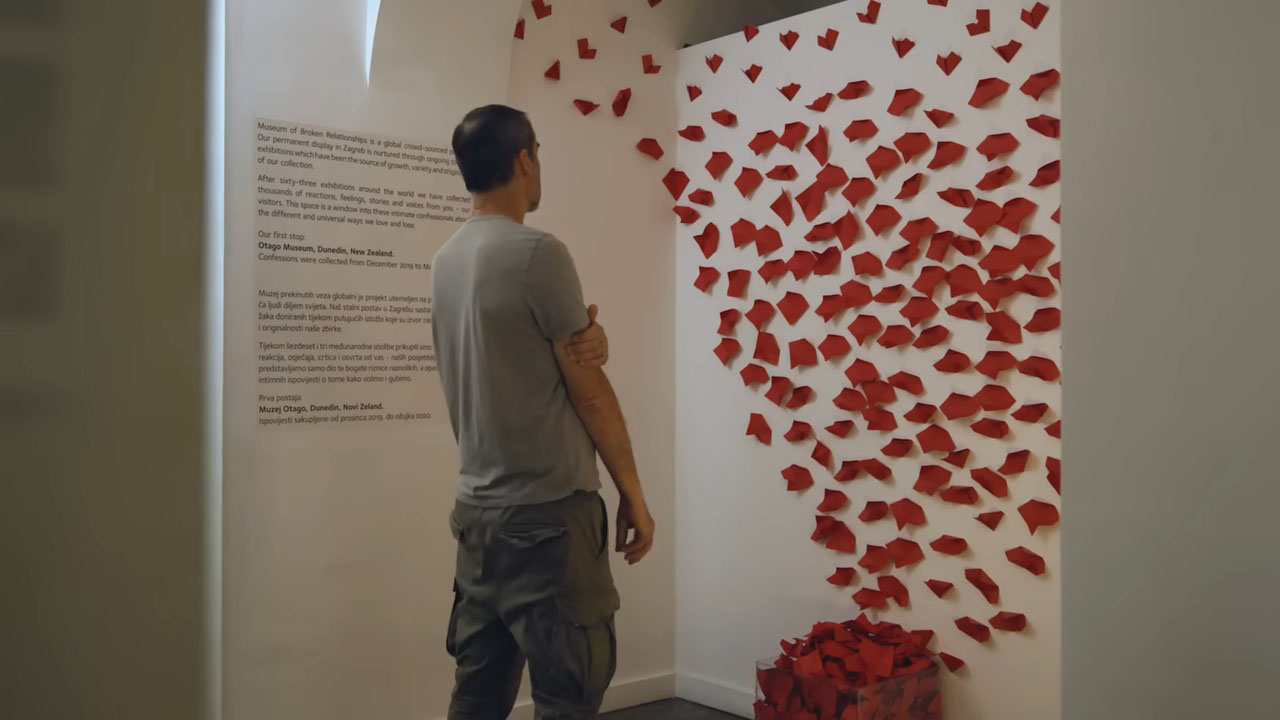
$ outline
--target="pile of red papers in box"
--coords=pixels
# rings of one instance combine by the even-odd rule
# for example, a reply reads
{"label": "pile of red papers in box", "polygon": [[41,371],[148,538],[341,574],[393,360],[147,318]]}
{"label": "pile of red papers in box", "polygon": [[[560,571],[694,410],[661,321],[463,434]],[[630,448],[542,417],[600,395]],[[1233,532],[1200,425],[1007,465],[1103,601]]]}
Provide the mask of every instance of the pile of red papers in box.
{"label": "pile of red papers in box", "polygon": [[941,716],[941,697],[938,685],[939,669],[935,654],[926,647],[933,637],[933,631],[908,631],[892,622],[871,623],[864,615],[844,623],[820,623],[804,638],[782,643],[783,653],[774,663],[764,663],[757,669],[758,699],[755,705],[755,720],[935,720]]}

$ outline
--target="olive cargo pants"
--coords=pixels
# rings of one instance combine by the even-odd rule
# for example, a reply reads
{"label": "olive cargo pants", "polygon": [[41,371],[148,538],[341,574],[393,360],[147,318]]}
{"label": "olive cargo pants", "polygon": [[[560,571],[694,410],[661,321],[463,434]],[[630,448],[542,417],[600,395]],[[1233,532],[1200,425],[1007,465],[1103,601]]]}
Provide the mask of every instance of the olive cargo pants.
{"label": "olive cargo pants", "polygon": [[449,521],[458,546],[454,604],[447,633],[447,649],[457,662],[456,680],[448,720],[505,720],[513,707],[526,660],[529,666],[537,720],[594,720],[616,667],[614,616],[620,605],[609,567],[608,522],[603,499],[595,493],[579,493],[552,503],[488,509],[458,503]]}

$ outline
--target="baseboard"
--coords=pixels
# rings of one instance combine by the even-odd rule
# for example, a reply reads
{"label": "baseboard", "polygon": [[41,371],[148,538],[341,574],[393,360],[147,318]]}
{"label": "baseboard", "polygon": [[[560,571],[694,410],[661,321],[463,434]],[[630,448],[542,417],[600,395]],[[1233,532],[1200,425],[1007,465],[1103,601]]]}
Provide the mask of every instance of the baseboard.
{"label": "baseboard", "polygon": [[677,672],[675,680],[676,697],[744,718],[753,718],[754,690],[727,684],[691,673]]}
{"label": "baseboard", "polygon": [[[676,696],[676,676],[671,672],[648,677],[624,681],[615,681],[607,691],[602,707],[602,712],[619,710],[668,699]],[[517,704],[510,715],[508,720],[533,720],[534,710],[531,702],[527,701]]]}

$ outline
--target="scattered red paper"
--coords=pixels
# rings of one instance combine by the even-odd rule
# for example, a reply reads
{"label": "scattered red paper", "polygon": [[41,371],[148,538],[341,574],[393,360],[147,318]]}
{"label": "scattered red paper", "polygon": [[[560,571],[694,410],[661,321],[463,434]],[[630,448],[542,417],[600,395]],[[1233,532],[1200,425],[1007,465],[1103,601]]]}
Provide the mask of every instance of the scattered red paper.
{"label": "scattered red paper", "polygon": [[763,182],[763,177],[758,170],[751,168],[742,168],[738,177],[735,181],[735,185],[744,198],[749,197]]}
{"label": "scattered red paper", "polygon": [[644,74],[656,74],[660,72],[662,66],[655,64],[654,61],[653,55],[649,54],[642,55],[642,68]]}
{"label": "scattered red paper", "polygon": [[913,327],[933,316],[937,314],[939,308],[930,298],[922,296],[917,296],[911,298],[903,307],[900,311],[901,316],[908,320]]}
{"label": "scattered red paper", "polygon": [[703,189],[698,189],[689,194],[689,202],[700,205],[706,206],[710,206],[714,205],[714,196],[709,190]]}
{"label": "scattered red paper", "polygon": [[532,8],[537,19],[544,19],[552,14],[552,6],[544,0],[532,0]]}
{"label": "scattered red paper", "polygon": [[861,410],[867,407],[867,401],[865,396],[857,390],[850,388],[846,388],[833,400],[833,404],[837,407],[848,412],[853,412]]}
{"label": "scattered red paper", "polygon": [[524,18],[520,18],[515,25],[514,36],[517,39],[525,39],[526,20]]}
{"label": "scattered red paper", "polygon": [[754,64],[743,70],[744,73],[752,83],[755,83],[759,76],[763,68],[758,65]]}
{"label": "scattered red paper", "polygon": [[856,569],[852,568],[842,567],[837,569],[831,576],[827,578],[827,582],[833,585],[841,587],[846,587],[852,584],[857,577]]}
{"label": "scattered red paper", "polygon": [[976,200],[972,209],[964,220],[965,224],[974,230],[980,237],[985,236],[988,231],[999,222],[1003,215],[1002,207],[987,200]]}
{"label": "scattered red paper", "polygon": [[1021,233],[1022,226],[1026,220],[1039,207],[1033,202],[1024,198],[1015,197],[1006,202],[1003,208],[1003,215],[999,225],[1017,234]]}
{"label": "scattered red paper", "polygon": [[[769,226],[762,226],[757,232],[755,236],[755,242],[759,256],[763,257],[781,248],[782,242],[779,232],[775,229]],[[776,262],[777,269],[776,276],[784,275],[786,270],[786,264],[781,261]]]}
{"label": "scattered red paper", "polygon": [[953,349],[949,349],[943,357],[933,365],[939,372],[948,373],[958,373],[968,369],[972,364],[970,358],[962,352]]}
{"label": "scattered red paper", "polygon": [[979,9],[976,13],[976,18],[975,22],[968,24],[967,28],[970,35],[974,36],[988,32],[990,29],[990,9]]}
{"label": "scattered red paper", "polygon": [[926,581],[926,584],[929,588],[937,597],[942,598],[955,586],[952,583],[939,580],[931,579]]}
{"label": "scattered red paper", "polygon": [[923,465],[913,489],[924,494],[933,495],[950,481],[952,474],[949,470],[937,465]]}
{"label": "scattered red paper", "polygon": [[1060,79],[1060,72],[1056,69],[1050,69],[1031,75],[1020,88],[1022,92],[1036,100],[1040,100],[1045,93],[1057,85]]}
{"label": "scattered red paper", "polygon": [[767,371],[761,366],[754,364],[747,364],[740,373],[744,383],[748,387],[768,382],[770,378]]}
{"label": "scattered red paper", "polygon": [[1008,435],[1009,429],[1008,425],[1003,421],[991,418],[985,418],[972,424],[970,427],[975,433],[995,439],[1002,439]]}
{"label": "scattered red paper", "polygon": [[821,166],[825,166],[829,160],[829,148],[827,131],[824,126],[819,126],[817,131],[812,139],[806,144],[806,148],[818,163]]}
{"label": "scattered red paper", "polygon": [[777,89],[789,101],[793,101],[801,88],[799,84],[793,83]]}
{"label": "scattered red paper", "polygon": [[808,340],[801,339],[799,340],[791,341],[788,346],[791,368],[804,367],[809,367],[817,365],[817,353],[813,346]]}
{"label": "scattered red paper", "polygon": [[737,123],[737,116],[733,113],[725,109],[721,109],[712,113],[711,118],[720,125],[727,127],[734,127]]}
{"label": "scattered red paper", "polygon": [[770,207],[783,222],[785,226],[789,226],[794,218],[794,205],[788,193],[784,189]]}
{"label": "scattered red paper", "polygon": [[975,488],[968,486],[953,485],[944,489],[939,493],[939,497],[946,502],[955,504],[970,505],[976,504],[979,498]]}
{"label": "scattered red paper", "polygon": [[853,600],[858,604],[860,609],[864,610],[871,609],[888,609],[888,600],[884,594],[879,591],[868,588],[862,588],[853,595]]}
{"label": "scattered red paper", "polygon": [[1060,161],[1053,161],[1041,167],[1037,172],[1036,177],[1029,183],[1033,187],[1045,187],[1055,184],[1060,180],[1061,170]]}
{"label": "scattered red paper", "polygon": [[776,339],[772,334],[765,332],[760,332],[757,336],[757,341],[753,359],[772,365],[777,365],[780,357],[780,350]]}
{"label": "scattered red paper", "polygon": [[696,288],[703,292],[707,292],[712,284],[720,278],[720,271],[712,267],[701,267],[694,284]]}
{"label": "scattered red paper", "polygon": [[750,42],[759,32],[759,28],[753,25],[745,24],[741,26],[746,42]]}
{"label": "scattered red paper", "polygon": [[1016,40],[1010,40],[1006,45],[1002,46],[993,47],[996,53],[1007,63],[1011,62],[1023,45]]}
{"label": "scattered red paper", "polygon": [[580,113],[585,116],[590,114],[599,108],[599,104],[583,99],[577,99],[573,101],[573,103]]}
{"label": "scattered red paper", "polygon": [[846,438],[854,428],[853,422],[849,420],[842,420],[828,425],[825,429],[828,433],[841,438]]}
{"label": "scattered red paper", "polygon": [[898,388],[916,395],[921,395],[924,391],[923,384],[919,377],[904,371],[900,371],[887,378],[888,383],[894,387]]}
{"label": "scattered red paper", "polygon": [[[830,469],[831,459],[831,452],[829,448],[821,442],[816,442],[811,457],[816,463],[825,469]],[[803,393],[806,398],[810,396],[812,392],[810,388],[806,387],[799,387],[793,394],[793,399],[796,393]],[[790,402],[787,405],[788,408],[798,407],[804,404],[801,402],[798,406]]]}
{"label": "scattered red paper", "polygon": [[945,652],[939,652],[939,657],[953,674],[965,666],[965,662],[961,659]]}
{"label": "scattered red paper", "polygon": [[743,315],[738,309],[730,309],[721,312],[720,316],[721,320],[717,334],[726,335],[732,334],[735,331],[737,324]]}
{"label": "scattered red paper", "polygon": [[658,141],[652,138],[644,138],[638,142],[636,147],[640,152],[649,156],[656,160],[661,159],[664,155],[664,151]]}
{"label": "scattered red paper", "polygon": [[737,340],[730,338],[723,338],[714,351],[716,355],[726,367],[730,365],[732,358],[739,354],[741,350],[740,344]]}
{"label": "scattered red paper", "polygon": [[894,145],[902,155],[904,161],[909,162],[917,156],[926,152],[933,143],[927,134],[919,132],[909,132],[903,134],[901,137],[894,141]]}
{"label": "scattered red paper", "polygon": [[787,50],[792,50],[799,38],[799,33],[793,30],[791,30],[785,33],[781,33],[779,37],[780,41]]}
{"label": "scattered red paper", "polygon": [[867,423],[867,430],[891,432],[898,428],[896,418],[893,413],[883,408],[877,407],[868,407],[862,411],[863,418]]}
{"label": "scattered red paper", "polygon": [[[811,487],[814,483],[812,476],[809,470],[799,465],[792,465],[781,471],[781,475],[787,482],[787,491],[800,491]],[[829,534],[830,526],[828,523],[823,531]],[[753,434],[749,426],[748,435]],[[752,415],[753,421],[757,416],[759,415]]]}
{"label": "scattered red paper", "polygon": [[930,109],[925,114],[936,127],[941,128],[947,125],[955,116],[953,113],[939,109]]}
{"label": "scattered red paper", "polygon": [[1033,403],[1024,405],[1012,414],[1012,417],[1023,422],[1032,423],[1039,421],[1048,411],[1048,405],[1044,403]]}
{"label": "scattered red paper", "polygon": [[1009,452],[1003,465],[999,468],[999,472],[1006,475],[1017,474],[1024,472],[1026,468],[1030,455],[1030,450],[1018,450]]}
{"label": "scattered red paper", "polygon": [[942,169],[959,161],[963,156],[966,150],[966,146],[950,141],[943,141],[938,143],[935,154],[928,166],[929,169],[934,170]]}
{"label": "scattered red paper", "polygon": [[1014,171],[1009,166],[1005,166],[988,172],[978,184],[977,188],[984,191],[989,191],[997,189],[1007,184],[1013,179]]}
{"label": "scattered red paper", "polygon": [[677,134],[684,139],[694,142],[700,142],[706,138],[706,134],[702,127],[695,125],[691,125],[678,131]]}
{"label": "scattered red paper", "polygon": [[1004,516],[1004,512],[998,510],[983,513],[976,516],[976,519],[993,531],[997,529]]}
{"label": "scattered red paper", "polygon": [[1048,12],[1049,7],[1041,2],[1037,2],[1030,10],[1024,9],[1021,13],[1021,20],[1034,29],[1038,29],[1043,21]]}
{"label": "scattered red paper", "polygon": [[877,521],[887,517],[889,511],[889,507],[887,503],[883,501],[868,501],[859,516],[859,520],[865,523]]}
{"label": "scattered red paper", "polygon": [[1038,500],[1032,499],[1019,507],[1019,512],[1026,523],[1030,532],[1034,534],[1039,527],[1052,526],[1059,524],[1059,511],[1054,505]]}
{"label": "scattered red paper", "polygon": [[[886,548],[896,568],[902,568],[921,562],[924,558],[923,551],[915,541],[899,537],[887,544]],[[902,523],[899,519],[899,527],[902,528]],[[920,522],[911,524],[924,524]],[[921,518],[924,512],[920,512]]]}
{"label": "scattered red paper", "polygon": [[935,406],[925,403],[918,403],[915,407],[904,415],[904,418],[911,422],[922,424],[930,422],[938,410]]}
{"label": "scattered red paper", "polygon": [[590,47],[590,43],[588,38],[579,38],[577,42],[578,52],[579,58],[585,60],[595,59],[598,50]]}
{"label": "scattered red paper", "polygon": [[746,435],[755,437],[761,443],[765,445],[770,445],[772,438],[772,430],[763,416],[759,414],[753,413],[750,417],[747,429]]}
{"label": "scattered red paper", "polygon": [[975,196],[971,191],[963,189],[952,188],[939,192],[938,195],[945,201],[957,207],[966,208],[972,208],[975,204]]}
{"label": "scattered red paper", "polygon": [[985,625],[966,616],[958,619],[954,622],[957,628],[981,644],[989,641],[991,636],[990,629]]}
{"label": "scattered red paper", "polygon": [[956,449],[954,441],[946,429],[936,425],[931,425],[918,433],[916,437],[922,452],[926,453],[935,452],[950,452]]}
{"label": "scattered red paper", "polygon": [[829,106],[834,97],[834,94],[829,92],[822,95],[817,98],[810,104],[806,106],[806,108],[817,112],[825,112]]}
{"label": "scattered red paper", "polygon": [[883,328],[881,321],[874,315],[860,315],[849,325],[848,330],[855,338],[860,345],[865,343],[867,339],[874,336],[880,332]]}
{"label": "scattered red paper", "polygon": [[834,50],[835,45],[839,35],[838,31],[829,27],[826,33],[817,37],[817,42],[818,46],[830,51]]}
{"label": "scattered red paper", "polygon": [[663,183],[674,200],[679,200],[683,194],[689,183],[689,178],[682,172],[678,170],[672,169],[664,176]]}
{"label": "scattered red paper", "polygon": [[909,454],[914,445],[911,440],[903,438],[897,438],[890,441],[886,446],[881,449],[881,453],[888,457],[904,457]]}
{"label": "scattered red paper", "polygon": [[901,220],[901,216],[897,210],[891,206],[881,204],[876,206],[866,219],[867,226],[872,230],[875,235],[880,236],[897,225]]}
{"label": "scattered red paper", "polygon": [[[802,441],[808,439],[812,434],[812,426],[796,419],[784,437],[787,441],[793,443]],[[764,372],[763,368],[759,368],[761,372]],[[758,366],[748,366],[751,367],[760,367]]]}
{"label": "scattered red paper", "polygon": [[915,339],[915,335],[908,327],[901,325],[890,325],[877,341],[877,344],[887,348],[892,348],[911,343]]}
{"label": "scattered red paper", "polygon": [[894,38],[892,41],[893,47],[900,58],[904,58],[915,46],[915,42],[908,38]]}
{"label": "scattered red paper", "polygon": [[948,555],[959,555],[964,553],[968,548],[968,543],[964,539],[949,535],[944,535],[930,543],[930,547],[937,552]]}
{"label": "scattered red paper", "polygon": [[1022,340],[1021,327],[1005,313],[997,311],[987,313],[986,320],[991,329],[987,337],[988,340],[1012,344],[1019,344]]}
{"label": "scattered red paper", "polygon": [[890,404],[897,400],[896,392],[893,386],[886,382],[878,380],[867,380],[862,383],[862,391],[867,398],[869,405],[878,406]]}
{"label": "scattered red paper", "polygon": [[875,24],[878,18],[879,12],[882,4],[877,0],[870,0],[867,7],[866,11],[861,13],[856,13],[860,21],[867,24]]}
{"label": "scattered red paper", "polygon": [[1021,632],[1026,628],[1027,622],[1025,615],[1020,613],[1011,613],[1003,611],[989,619],[990,626],[998,630],[1013,632]]}
{"label": "scattered red paper", "polygon": [[545,78],[555,81],[561,80],[561,64],[559,60],[556,60],[544,73]]}
{"label": "scattered red paper", "polygon": [[1039,576],[1043,575],[1046,571],[1046,564],[1044,558],[1032,551],[1024,547],[1020,546],[1006,551],[1006,558],[1013,564],[1023,568],[1034,575]]}
{"label": "scattered red paper", "polygon": [[969,101],[969,105],[976,108],[982,108],[986,106],[992,101],[1006,93],[1010,86],[1007,82],[1001,79],[992,77],[983,79],[979,81]]}
{"label": "scattered red paper", "polygon": [[705,167],[712,178],[719,180],[732,164],[732,156],[727,153],[721,151],[717,151],[712,153],[711,157],[706,164]]}
{"label": "scattered red paper", "polygon": [[938,55],[936,60],[937,66],[949,77],[962,61],[962,57],[955,52],[951,52],[948,56]]}
{"label": "scattered red paper", "polygon": [[997,380],[1000,372],[1016,367],[1017,361],[1015,357],[1010,353],[1006,351],[989,351],[980,362],[976,365],[976,369],[983,374]]}
{"label": "scattered red paper", "polygon": [[875,178],[877,179],[897,168],[901,163],[898,153],[887,147],[881,146],[867,156],[866,161]]}
{"label": "scattered red paper", "polygon": [[1046,427],[1046,433],[1052,437],[1057,438],[1061,438],[1061,420],[1058,420]]}
{"label": "scattered red paper", "polygon": [[781,145],[795,152],[808,135],[810,129],[805,123],[797,121],[786,124],[784,131],[778,139],[777,144]]}
{"label": "scattered red paper", "polygon": [[1061,137],[1061,122],[1059,118],[1054,117],[1042,114],[1042,115],[1027,119],[1027,125],[1035,131],[1047,137],[1056,139]]}
{"label": "scattered red paper", "polygon": [[904,116],[909,110],[917,105],[923,99],[923,95],[918,90],[907,88],[909,89],[901,89],[895,92],[894,98],[888,109],[889,113],[896,116]]}
{"label": "scattered red paper", "polygon": [[1019,362],[1017,368],[1020,373],[1043,380],[1051,382],[1058,380],[1061,376],[1061,372],[1055,362],[1048,358],[1033,356]]}
{"label": "scattered red paper", "polygon": [[974,397],[981,405],[983,409],[989,412],[1009,409],[1016,401],[1012,394],[1005,388],[998,385],[990,384],[983,387]]}
{"label": "scattered red paper", "polygon": [[986,490],[995,497],[1000,498],[1004,498],[1008,497],[1008,484],[1006,479],[1002,476],[988,468],[979,468],[970,471],[970,475],[975,482]]}
{"label": "scattered red paper", "polygon": [[961,319],[974,321],[978,321],[983,319],[985,312],[979,303],[971,301],[958,301],[947,307],[948,314]]}
{"label": "scattered red paper", "polygon": [[978,152],[986,157],[990,162],[1000,156],[1014,151],[1019,145],[1018,139],[1009,133],[999,133],[988,136],[977,148]]}
{"label": "scattered red paper", "polygon": [[975,415],[980,408],[980,403],[972,397],[958,392],[953,392],[942,404],[940,408],[945,416],[950,420],[954,420]]}
{"label": "scattered red paper", "polygon": [[702,93],[701,87],[694,85],[687,85],[686,89],[688,96],[690,102],[695,101]]}
{"label": "scattered red paper", "polygon": [[611,23],[610,26],[618,32],[624,34],[627,27],[627,17],[623,16]]}
{"label": "scattered red paper", "polygon": [[905,608],[910,606],[910,600],[909,593],[905,585],[898,579],[890,575],[878,576],[877,581],[880,593],[893,600],[900,607]]}
{"label": "scattered red paper", "polygon": [[706,58],[706,63],[713,73],[717,72],[723,62],[723,58],[717,54],[714,54]]}
{"label": "scattered red paper", "polygon": [[1060,496],[1061,493],[1061,462],[1059,458],[1049,457],[1045,461],[1047,472],[1047,481]]}
{"label": "scattered red paper", "polygon": [[959,468],[963,468],[967,463],[970,453],[969,449],[961,449],[953,452],[943,459],[945,462]]}
{"label": "scattered red paper", "polygon": [[982,569],[971,568],[965,570],[965,576],[968,581],[983,594],[984,598],[992,605],[998,605],[1000,600],[999,587]]}
{"label": "scattered red paper", "polygon": [[887,549],[881,546],[869,545],[865,549],[862,558],[858,561],[858,565],[871,573],[878,573],[889,565],[892,561],[892,557]]}

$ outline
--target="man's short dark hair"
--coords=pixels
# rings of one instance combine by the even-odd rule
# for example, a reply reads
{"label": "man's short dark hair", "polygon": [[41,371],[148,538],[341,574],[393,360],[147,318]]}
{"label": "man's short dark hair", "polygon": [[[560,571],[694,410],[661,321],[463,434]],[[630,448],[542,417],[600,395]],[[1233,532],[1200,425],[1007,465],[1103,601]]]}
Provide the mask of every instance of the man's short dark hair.
{"label": "man's short dark hair", "polygon": [[484,193],[504,185],[512,178],[516,159],[522,150],[527,150],[532,156],[535,152],[535,137],[533,128],[526,114],[513,108],[495,104],[477,108],[468,113],[455,129],[452,139],[452,145],[456,160],[469,192]]}

